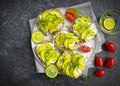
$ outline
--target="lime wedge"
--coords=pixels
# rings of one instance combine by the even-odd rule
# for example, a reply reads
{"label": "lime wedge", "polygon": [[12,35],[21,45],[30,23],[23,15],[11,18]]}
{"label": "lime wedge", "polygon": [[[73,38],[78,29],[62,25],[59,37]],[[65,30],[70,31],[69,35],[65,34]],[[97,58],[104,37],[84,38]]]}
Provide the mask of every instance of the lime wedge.
{"label": "lime wedge", "polygon": [[114,19],[112,18],[107,18],[103,21],[105,22],[103,23],[105,28],[108,30],[110,30],[114,29],[115,25],[116,24]]}
{"label": "lime wedge", "polygon": [[58,70],[56,66],[57,65],[51,64],[47,67],[46,67],[45,71],[46,75],[50,78],[55,78],[58,74]]}
{"label": "lime wedge", "polygon": [[34,31],[32,34],[32,38],[33,42],[38,43],[40,43],[44,38],[44,37],[43,33],[37,30],[38,31]]}

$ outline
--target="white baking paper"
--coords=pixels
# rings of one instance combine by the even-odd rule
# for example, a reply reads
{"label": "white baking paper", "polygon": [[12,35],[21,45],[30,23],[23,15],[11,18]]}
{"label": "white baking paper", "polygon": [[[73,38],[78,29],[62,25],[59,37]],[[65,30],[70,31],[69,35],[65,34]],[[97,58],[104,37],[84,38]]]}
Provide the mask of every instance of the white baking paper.
{"label": "white baking paper", "polygon": [[[82,13],[86,13],[85,14],[90,16],[90,17],[94,22],[95,23],[98,30],[97,37],[98,41],[97,46],[96,53],[98,53],[102,51],[101,46],[105,41],[105,39],[103,33],[100,31],[98,23],[92,8],[91,3],[92,2],[87,2],[85,3],[73,6],[72,7],[79,9]],[[90,61],[86,64],[86,67],[84,71],[83,70],[83,74],[87,75],[88,73],[88,69],[94,67],[94,57],[96,56],[93,56],[92,59],[88,60]],[[43,66],[39,65],[41,64],[35,59],[37,58],[34,58],[35,62],[36,69],[38,73],[44,73],[44,69]],[[31,33],[33,29],[36,21],[36,18],[31,19],[29,21],[30,27]]]}

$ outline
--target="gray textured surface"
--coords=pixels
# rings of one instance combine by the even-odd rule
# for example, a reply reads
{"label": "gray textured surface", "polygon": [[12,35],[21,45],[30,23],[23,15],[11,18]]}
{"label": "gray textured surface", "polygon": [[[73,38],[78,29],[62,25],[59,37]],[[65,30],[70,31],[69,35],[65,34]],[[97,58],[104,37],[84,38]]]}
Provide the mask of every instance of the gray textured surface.
{"label": "gray textured surface", "polygon": [[[96,54],[104,57],[104,59],[108,57],[108,56],[112,56],[116,57],[116,62],[117,60],[116,66],[111,70],[110,71],[106,69],[106,75],[102,78],[96,78],[93,74],[96,69],[97,68],[91,69],[90,68],[89,73],[93,75],[91,79],[90,83],[85,82],[80,79],[73,79],[63,76],[59,75],[58,77],[54,79],[50,79],[45,76],[45,74],[39,74],[36,72],[34,63],[33,54],[31,48],[30,40],[31,36],[28,21],[29,19],[34,18],[41,12],[52,7],[59,7],[70,6],[83,3],[83,2],[90,1],[90,0],[1,0],[0,3],[0,86],[120,86],[120,53],[119,55],[120,49],[120,38],[119,40],[120,34],[113,35],[109,35],[105,34],[104,33],[106,40],[114,41],[117,47],[117,52],[113,54],[107,52],[103,50],[103,52]],[[99,18],[102,13],[109,9],[120,9],[119,5],[120,1],[118,0],[91,0],[92,3],[93,9],[97,18]]]}

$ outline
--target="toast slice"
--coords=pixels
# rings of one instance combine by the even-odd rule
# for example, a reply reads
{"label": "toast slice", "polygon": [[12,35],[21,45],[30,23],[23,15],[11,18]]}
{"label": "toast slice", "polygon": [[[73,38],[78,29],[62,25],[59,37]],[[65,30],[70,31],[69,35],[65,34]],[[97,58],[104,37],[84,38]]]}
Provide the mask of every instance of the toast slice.
{"label": "toast slice", "polygon": [[83,42],[87,42],[93,37],[96,35],[96,31],[94,31],[94,28],[91,28],[93,24],[91,21],[91,19],[87,16],[84,15],[84,16],[79,17],[72,25],[70,29],[78,38],[79,36],[80,41]]}
{"label": "toast slice", "polygon": [[35,47],[35,52],[40,61],[43,65],[44,67],[49,65],[52,64],[53,64],[57,61],[59,54],[55,48],[53,44],[54,43],[45,42],[47,43],[40,44]]}
{"label": "toast slice", "polygon": [[74,36],[74,34],[69,32],[63,31],[60,32],[54,35],[53,40],[54,45],[61,51],[63,52],[64,50],[71,51],[75,50],[76,46],[79,42],[79,41],[78,37]]}
{"label": "toast slice", "polygon": [[51,10],[47,10],[40,14],[39,15],[37,18],[37,25],[40,31],[41,30],[44,34],[48,35],[46,34],[50,34],[60,31],[64,26],[64,20],[62,14],[59,9],[49,9]]}

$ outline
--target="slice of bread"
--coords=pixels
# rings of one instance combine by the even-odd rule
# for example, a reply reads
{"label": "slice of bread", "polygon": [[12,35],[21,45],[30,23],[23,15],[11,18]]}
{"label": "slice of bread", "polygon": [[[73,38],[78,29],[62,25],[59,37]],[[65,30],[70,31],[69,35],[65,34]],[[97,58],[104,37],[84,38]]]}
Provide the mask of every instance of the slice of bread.
{"label": "slice of bread", "polygon": [[[54,46],[54,44],[46,41],[45,39],[45,43],[41,44],[38,44],[35,48],[34,50],[36,55],[40,61],[40,62],[45,68],[46,64],[46,59],[45,55],[47,51],[43,49],[45,47],[41,48],[41,51],[40,51],[38,50],[40,46],[44,45],[45,44],[49,44],[45,46],[51,45],[50,46],[52,47],[49,49],[54,49],[55,50],[57,55],[59,56],[59,53]],[[42,54],[39,53],[41,52]],[[43,54],[44,52],[44,56]],[[53,53],[52,52],[52,54],[53,54]]]}
{"label": "slice of bread", "polygon": [[[53,42],[55,46],[55,47],[59,49],[59,51],[63,52],[65,49],[65,52],[68,52],[66,53],[74,51],[68,47],[66,47],[67,45],[65,47],[65,41],[67,41],[67,40],[70,41],[70,40],[71,39],[77,39],[79,38],[75,36],[74,35],[73,33],[70,34],[73,34],[73,36],[71,38],[67,38],[65,37],[67,36],[62,36],[64,37],[59,39],[62,39],[58,41],[62,41],[63,39],[63,41],[60,45],[57,43],[56,42],[56,37],[61,34],[68,34],[71,32],[62,31],[60,32],[55,34],[53,38]],[[70,42],[69,47],[71,44],[71,47],[75,47],[79,42],[71,41],[73,42]],[[79,41],[80,40],[78,40],[78,41]],[[68,43],[68,42],[67,42],[67,43]]]}
{"label": "slice of bread", "polygon": [[[96,31],[94,31],[94,27],[92,27],[92,25],[93,23],[86,21],[84,21],[81,19],[83,21],[80,21],[80,18],[82,17],[79,17],[71,26],[70,31],[72,31],[78,38],[79,36],[80,42],[86,42],[90,40],[92,36],[93,38],[96,34]],[[80,23],[81,22],[83,23]]]}
{"label": "slice of bread", "polygon": [[42,13],[38,15],[37,20],[37,26],[39,29],[40,30],[45,34],[48,35],[48,34],[57,32],[61,30],[64,26],[64,20],[62,14],[59,9],[49,9],[51,10],[47,10]]}

